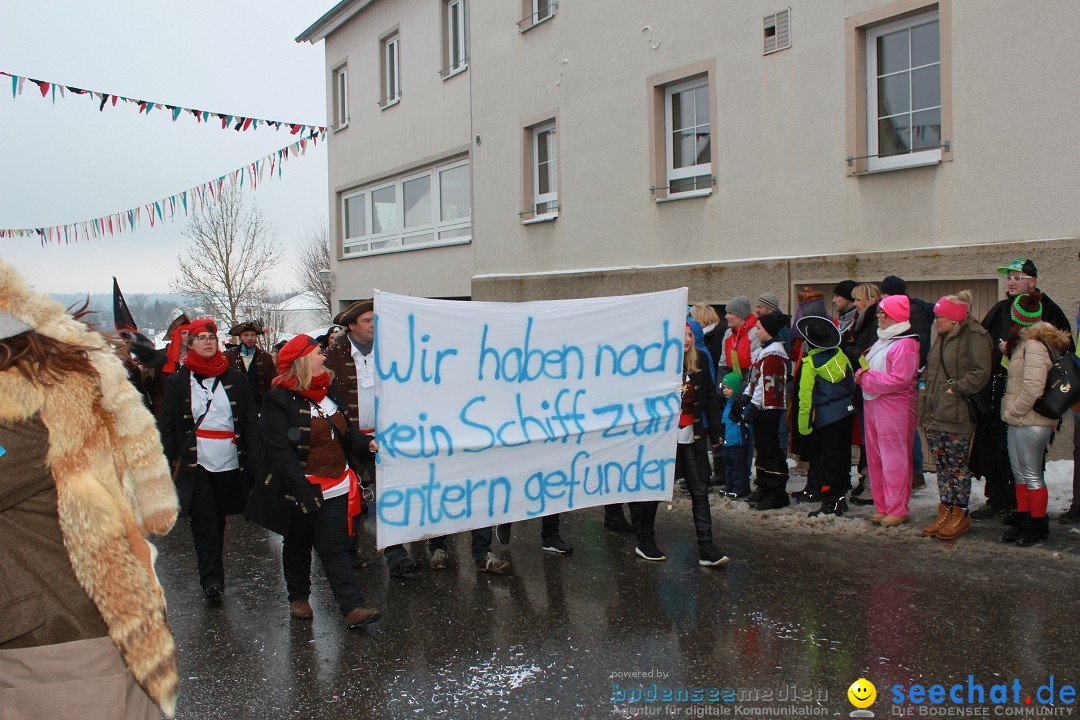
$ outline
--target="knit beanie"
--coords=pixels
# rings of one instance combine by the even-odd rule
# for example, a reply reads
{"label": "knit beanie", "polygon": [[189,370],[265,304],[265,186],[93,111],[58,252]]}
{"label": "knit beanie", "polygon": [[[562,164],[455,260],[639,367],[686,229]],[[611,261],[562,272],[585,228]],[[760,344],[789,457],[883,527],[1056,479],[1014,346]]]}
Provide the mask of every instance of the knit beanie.
{"label": "knit beanie", "polygon": [[880,310],[896,322],[907,322],[910,318],[910,303],[908,297],[902,294],[896,294],[882,299],[879,303]]}
{"label": "knit beanie", "polygon": [[777,312],[762,315],[758,319],[758,325],[766,331],[773,338],[777,337],[782,328],[788,327],[789,321],[788,316]]}
{"label": "knit beanie", "polygon": [[942,296],[934,306],[934,314],[957,323],[964,321],[968,313],[968,305],[963,303],[951,300],[948,296]]}
{"label": "knit beanie", "polygon": [[727,303],[725,310],[733,314],[743,320],[746,320],[752,313],[750,302],[748,296],[736,296]]}
{"label": "knit beanie", "polygon": [[1020,295],[1016,297],[1012,305],[1011,312],[1011,318],[1014,323],[1025,327],[1034,325],[1042,320],[1043,310],[1043,306],[1041,302],[1041,294],[1036,292]]}
{"label": "knit beanie", "polygon": [[890,275],[883,280],[880,286],[880,290],[883,295],[906,295],[906,282],[898,276]]}
{"label": "knit beanie", "polygon": [[732,389],[737,392],[742,388],[742,375],[737,372],[728,372],[723,378],[721,384]]}
{"label": "knit beanie", "polygon": [[854,300],[852,292],[857,285],[857,283],[852,280],[846,280],[834,285],[833,294],[841,297],[849,301],[853,301]]}
{"label": "knit beanie", "polygon": [[756,304],[765,306],[775,312],[782,312],[778,295],[776,293],[769,291],[765,291],[756,299]]}

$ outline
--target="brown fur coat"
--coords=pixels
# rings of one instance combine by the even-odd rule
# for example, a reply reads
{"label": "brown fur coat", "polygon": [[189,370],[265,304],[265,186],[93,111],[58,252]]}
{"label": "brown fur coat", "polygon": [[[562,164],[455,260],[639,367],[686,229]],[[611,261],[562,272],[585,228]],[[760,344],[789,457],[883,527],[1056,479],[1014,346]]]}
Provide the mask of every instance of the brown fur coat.
{"label": "brown fur coat", "polygon": [[88,350],[97,379],[71,373],[52,387],[29,382],[15,369],[0,373],[0,422],[17,422],[38,415],[49,431],[48,464],[56,484],[60,528],[77,579],[98,609],[129,670],[148,696],[171,718],[175,711],[178,680],[175,644],[165,616],[165,598],[152,566],[157,550],[145,539],[148,534],[165,534],[173,527],[179,506],[153,419],[127,378],[123,365],[101,335],[67,315],[58,303],[30,289],[8,264],[0,260],[0,309],[34,328],[35,332]]}

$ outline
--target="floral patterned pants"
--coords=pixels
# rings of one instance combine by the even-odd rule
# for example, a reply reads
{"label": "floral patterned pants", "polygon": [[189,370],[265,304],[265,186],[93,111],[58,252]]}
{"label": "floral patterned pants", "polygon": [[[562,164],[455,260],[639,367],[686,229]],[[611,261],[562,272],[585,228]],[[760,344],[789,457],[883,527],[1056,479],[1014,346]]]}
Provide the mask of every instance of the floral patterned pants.
{"label": "floral patterned pants", "polygon": [[968,462],[973,438],[973,434],[963,433],[953,433],[927,429],[925,435],[936,465],[940,501],[943,505],[967,508],[971,487],[971,474],[968,467]]}

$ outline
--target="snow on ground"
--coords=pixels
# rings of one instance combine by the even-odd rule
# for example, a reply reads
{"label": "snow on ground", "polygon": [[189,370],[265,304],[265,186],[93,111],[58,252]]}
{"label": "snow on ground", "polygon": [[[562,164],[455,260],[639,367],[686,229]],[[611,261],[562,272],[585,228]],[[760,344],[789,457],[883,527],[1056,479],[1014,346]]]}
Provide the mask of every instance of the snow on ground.
{"label": "snow on ground", "polygon": [[[919,530],[935,518],[938,502],[936,473],[925,473],[926,487],[915,490],[909,503],[911,518],[909,523],[893,528],[884,528],[869,522],[869,518],[875,511],[873,506],[852,505],[844,517],[826,516],[810,518],[807,513],[817,509],[817,504],[795,503],[786,508],[761,512],[755,510],[745,503],[709,494],[716,525],[714,529],[724,546],[732,544],[737,553],[738,533],[746,531],[790,531],[816,535],[840,535],[873,538],[878,537],[906,544],[918,543],[936,548],[995,554],[1031,553],[1036,550],[1042,557],[1067,555],[1080,557],[1080,526],[1059,524],[1056,517],[1069,508],[1072,501],[1073,461],[1060,460],[1047,463],[1046,475],[1049,492],[1050,538],[1046,543],[1035,548],[1019,548],[999,542],[999,537],[1005,529],[1000,520],[972,522],[972,531],[953,542],[946,543],[922,536]],[[975,509],[984,502],[983,481],[973,481],[970,508]],[[689,513],[689,497],[676,489],[674,511]],[[789,493],[802,490],[806,477],[792,473],[788,486]],[[859,480],[853,468],[852,485]]]}

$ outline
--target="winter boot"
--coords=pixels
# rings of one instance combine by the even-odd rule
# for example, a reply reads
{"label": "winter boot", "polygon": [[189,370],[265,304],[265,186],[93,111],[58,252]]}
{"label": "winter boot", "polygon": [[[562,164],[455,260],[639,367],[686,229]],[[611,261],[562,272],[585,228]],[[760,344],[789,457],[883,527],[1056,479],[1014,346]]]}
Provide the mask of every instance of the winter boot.
{"label": "winter boot", "polygon": [[937,516],[934,521],[922,529],[922,534],[931,537],[935,537],[938,533],[947,523],[952,515],[953,509],[952,507],[939,503]]}
{"label": "winter boot", "polygon": [[961,507],[954,507],[951,514],[946,523],[937,533],[937,539],[948,542],[954,540],[961,535],[970,532],[970,519],[965,509]]}
{"label": "winter boot", "polygon": [[788,479],[788,475],[786,473],[782,475],[770,476],[761,484],[766,487],[767,493],[766,497],[757,503],[755,507],[758,510],[763,511],[787,507],[791,502],[786,491],[786,486]]}
{"label": "winter boot", "polygon": [[748,503],[753,506],[765,499],[769,494],[766,486],[761,480],[755,480],[755,485],[748,499]]}
{"label": "winter boot", "polygon": [[1028,547],[1036,545],[1043,542],[1048,536],[1049,532],[1049,519],[1046,515],[1039,517],[1029,517],[1022,529],[1019,536],[1016,541],[1017,546],[1024,547]]}
{"label": "winter boot", "polygon": [[1001,536],[1001,541],[1007,543],[1016,543],[1029,517],[1029,512],[1015,512],[1019,519],[1018,523],[1009,527]]}
{"label": "winter boot", "polygon": [[823,500],[821,506],[818,510],[808,513],[808,517],[814,517],[831,515],[841,517],[848,511],[848,504],[845,497],[841,496],[838,500]]}

